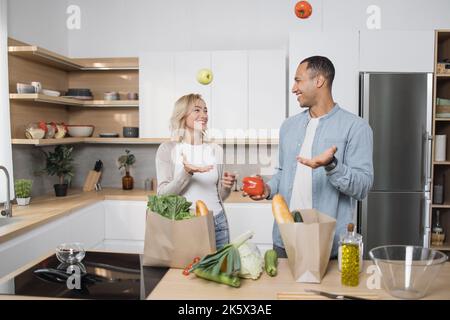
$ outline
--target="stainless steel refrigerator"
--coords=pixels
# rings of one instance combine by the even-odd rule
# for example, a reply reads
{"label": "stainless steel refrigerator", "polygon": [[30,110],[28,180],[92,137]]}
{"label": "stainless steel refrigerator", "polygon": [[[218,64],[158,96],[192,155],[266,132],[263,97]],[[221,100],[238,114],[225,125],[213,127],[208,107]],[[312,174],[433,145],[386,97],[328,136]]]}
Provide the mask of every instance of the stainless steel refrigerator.
{"label": "stainless steel refrigerator", "polygon": [[360,202],[358,208],[358,228],[362,234],[365,246],[365,255],[367,259],[369,250],[380,245],[392,245],[396,244],[428,246],[430,233],[430,190],[432,122],[432,73],[360,73],[360,115],[368,121],[373,131],[374,148],[373,152],[374,178],[373,186],[366,199]]}

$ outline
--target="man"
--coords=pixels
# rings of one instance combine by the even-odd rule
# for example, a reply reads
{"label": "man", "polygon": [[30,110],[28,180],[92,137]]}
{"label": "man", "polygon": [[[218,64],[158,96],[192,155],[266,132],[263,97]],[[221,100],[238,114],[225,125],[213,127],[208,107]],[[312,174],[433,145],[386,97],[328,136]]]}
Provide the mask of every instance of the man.
{"label": "man", "polygon": [[[366,197],[373,183],[373,172],[372,155],[373,149],[372,130],[365,120],[340,108],[334,101],[332,95],[332,85],[335,73],[334,65],[327,57],[313,56],[302,61],[298,66],[292,91],[297,97],[301,107],[307,110],[285,120],[280,129],[279,160],[279,167],[270,181],[266,184],[263,196],[251,196],[253,200],[270,199],[278,193],[284,197],[290,209],[314,208],[336,219],[336,230],[331,257],[337,257],[339,236],[345,231],[347,224],[353,221],[353,214],[357,201]],[[273,225],[273,246],[280,257],[287,257],[277,224]]]}

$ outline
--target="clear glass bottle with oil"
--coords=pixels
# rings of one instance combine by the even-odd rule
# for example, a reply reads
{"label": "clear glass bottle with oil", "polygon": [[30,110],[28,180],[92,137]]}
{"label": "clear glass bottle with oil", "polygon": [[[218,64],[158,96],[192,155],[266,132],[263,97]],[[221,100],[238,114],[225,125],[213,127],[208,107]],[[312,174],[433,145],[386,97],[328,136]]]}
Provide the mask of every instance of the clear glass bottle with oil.
{"label": "clear glass bottle with oil", "polygon": [[339,245],[339,249],[341,256],[341,284],[345,286],[359,286],[360,260],[360,251],[362,247],[362,238],[356,234],[354,224],[350,223],[347,227],[347,232],[341,239]]}

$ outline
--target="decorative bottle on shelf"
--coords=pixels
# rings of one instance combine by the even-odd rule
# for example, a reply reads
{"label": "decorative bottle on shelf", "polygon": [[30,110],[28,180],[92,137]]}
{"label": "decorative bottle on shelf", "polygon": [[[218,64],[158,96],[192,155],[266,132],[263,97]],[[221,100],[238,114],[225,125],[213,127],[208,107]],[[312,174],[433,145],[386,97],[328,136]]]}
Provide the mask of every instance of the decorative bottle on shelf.
{"label": "decorative bottle on shelf", "polygon": [[146,191],[148,191],[152,190],[151,180],[148,177],[144,182],[144,187]]}
{"label": "decorative bottle on shelf", "polygon": [[445,235],[444,231],[440,222],[440,212],[438,209],[436,212],[436,220],[432,230],[431,244],[434,246],[439,246],[443,245],[445,239]]}
{"label": "decorative bottle on shelf", "polygon": [[134,186],[134,180],[132,176],[131,176],[128,168],[126,168],[126,173],[124,177],[122,178],[122,182],[123,190],[132,190]]}
{"label": "decorative bottle on shelf", "polygon": [[347,227],[347,232],[341,239],[339,244],[339,248],[341,255],[341,284],[345,286],[359,286],[360,259],[360,249],[362,246],[362,238],[355,233],[355,227],[353,223],[349,223]]}

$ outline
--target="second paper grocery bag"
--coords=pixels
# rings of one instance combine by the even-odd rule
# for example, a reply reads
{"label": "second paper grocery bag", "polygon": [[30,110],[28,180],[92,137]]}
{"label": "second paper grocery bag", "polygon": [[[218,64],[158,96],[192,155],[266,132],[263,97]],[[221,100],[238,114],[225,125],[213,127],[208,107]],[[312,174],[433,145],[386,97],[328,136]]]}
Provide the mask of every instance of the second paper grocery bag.
{"label": "second paper grocery bag", "polygon": [[332,248],[336,224],[336,220],[329,216],[314,209],[303,209],[298,211],[300,211],[303,221],[302,223],[282,223],[278,224],[287,255],[290,268],[294,277],[297,282],[320,283],[327,269]]}

